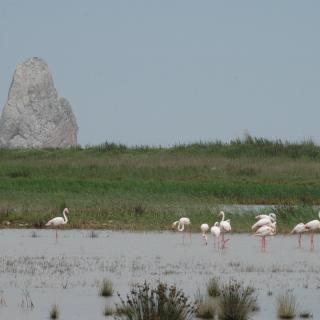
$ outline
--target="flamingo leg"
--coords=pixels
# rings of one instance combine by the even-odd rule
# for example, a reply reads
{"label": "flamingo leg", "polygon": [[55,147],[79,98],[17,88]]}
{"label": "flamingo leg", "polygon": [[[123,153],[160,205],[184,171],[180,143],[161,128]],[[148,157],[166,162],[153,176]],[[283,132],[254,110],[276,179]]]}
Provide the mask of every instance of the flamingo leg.
{"label": "flamingo leg", "polygon": [[189,233],[190,243],[191,241],[191,227],[189,225]]}
{"label": "flamingo leg", "polygon": [[315,249],[314,248],[314,234],[315,233],[311,232],[311,239],[310,237],[311,245],[311,250]]}
{"label": "flamingo leg", "polygon": [[221,245],[221,249],[224,249],[225,242],[224,237],[224,233],[222,233],[221,238],[221,243],[222,241]]}
{"label": "flamingo leg", "polygon": [[299,237],[299,241],[298,239],[299,247],[300,249],[301,247],[301,239],[302,235],[300,232]]}

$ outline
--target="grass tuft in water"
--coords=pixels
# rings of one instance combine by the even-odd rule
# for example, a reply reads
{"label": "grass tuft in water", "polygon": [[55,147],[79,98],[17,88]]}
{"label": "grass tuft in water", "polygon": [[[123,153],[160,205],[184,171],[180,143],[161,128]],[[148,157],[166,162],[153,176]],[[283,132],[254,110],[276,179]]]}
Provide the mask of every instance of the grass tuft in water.
{"label": "grass tuft in water", "polygon": [[99,236],[98,232],[94,231],[96,230],[92,230],[88,233],[88,237],[91,238],[98,238]]}
{"label": "grass tuft in water", "polygon": [[[193,320],[194,306],[189,303],[188,299],[182,291],[175,286],[169,286],[166,284],[161,282],[154,288],[146,282],[140,286],[139,284],[134,287],[127,296],[125,301],[119,294],[119,296],[121,303],[120,308],[123,312],[122,317],[116,317],[116,319],[139,320],[156,320],[160,319],[173,320]],[[117,309],[119,309],[118,305]]]}
{"label": "grass tuft in water", "polygon": [[207,292],[210,297],[216,297],[220,296],[220,282],[218,278],[214,277],[210,279],[209,280],[207,284]]}
{"label": "grass tuft in water", "polygon": [[256,299],[254,295],[254,291],[252,287],[245,287],[240,283],[236,281],[230,281],[229,283],[221,287],[221,291],[220,298],[218,303],[219,309],[219,320],[245,320],[249,318],[250,313],[256,305]]}
{"label": "grass tuft in water", "polygon": [[114,314],[115,312],[113,307],[109,306],[106,305],[103,310],[103,315],[107,317],[108,316],[110,316]]}
{"label": "grass tuft in water", "polygon": [[313,318],[313,314],[307,311],[301,311],[299,315],[300,318],[308,319],[309,318]]}
{"label": "grass tuft in water", "polygon": [[296,300],[293,294],[286,292],[287,293],[281,295],[278,299],[278,317],[281,319],[292,319],[295,317],[296,313]]}
{"label": "grass tuft in water", "polygon": [[112,281],[108,279],[104,279],[101,285],[100,290],[100,296],[109,297],[113,295],[114,290]]}
{"label": "grass tuft in water", "polygon": [[58,319],[60,315],[60,311],[57,304],[54,304],[51,309],[50,312],[50,319]]}

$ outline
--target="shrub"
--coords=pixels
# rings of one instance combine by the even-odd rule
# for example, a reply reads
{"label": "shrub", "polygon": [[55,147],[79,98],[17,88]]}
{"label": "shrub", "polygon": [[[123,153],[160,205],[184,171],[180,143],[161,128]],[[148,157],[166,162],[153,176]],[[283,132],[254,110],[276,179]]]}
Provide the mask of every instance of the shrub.
{"label": "shrub", "polygon": [[249,314],[256,306],[256,299],[254,295],[253,296],[254,291],[252,287],[245,287],[240,283],[236,281],[232,281],[227,284],[221,287],[220,298],[218,303],[219,309],[219,320],[244,320],[248,319]]}
{"label": "shrub", "polygon": [[168,287],[168,285],[160,282],[155,288],[151,288],[150,284],[146,282],[144,284],[135,286],[127,296],[126,301],[119,295],[121,305],[116,308],[122,310],[123,314],[115,319],[140,320],[191,320],[194,310],[193,306],[188,301],[188,299],[185,295],[182,290],[177,289],[176,286],[172,286]]}

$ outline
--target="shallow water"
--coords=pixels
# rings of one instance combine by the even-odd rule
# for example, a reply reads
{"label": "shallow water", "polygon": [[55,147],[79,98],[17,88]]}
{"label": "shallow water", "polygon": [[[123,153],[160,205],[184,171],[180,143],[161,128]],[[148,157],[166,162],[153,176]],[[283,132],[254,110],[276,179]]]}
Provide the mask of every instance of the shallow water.
{"label": "shallow water", "polygon": [[[61,313],[60,319],[105,319],[102,312],[104,306],[119,301],[117,296],[106,299],[98,295],[99,284],[104,277],[113,281],[115,289],[124,296],[128,291],[131,284],[148,280],[155,282],[160,280],[175,284],[193,298],[198,288],[205,294],[205,281],[212,276],[218,276],[224,282],[232,278],[254,286],[257,290],[260,311],[253,314],[251,318],[265,320],[276,319],[276,300],[278,295],[286,290],[292,290],[297,299],[299,311],[306,310],[313,313],[313,319],[320,319],[320,258],[320,240],[314,251],[310,252],[306,236],[303,250],[297,248],[297,239],[293,236],[276,236],[269,240],[266,253],[260,252],[259,239],[247,234],[231,235],[228,247],[224,250],[215,249],[210,237],[208,246],[204,246],[200,235],[193,234],[191,240],[187,237],[182,245],[182,235],[178,233],[158,232],[139,233],[98,231],[98,238],[90,238],[87,230],[71,230],[59,231],[59,240],[55,242],[55,234],[53,230],[0,230],[0,296],[7,306],[0,304],[0,319],[25,319],[40,320],[48,318],[50,308],[54,303],[58,303]],[[33,310],[25,305],[30,299],[34,305]],[[34,231],[37,237],[31,237]],[[266,293],[272,291],[271,297]]]}

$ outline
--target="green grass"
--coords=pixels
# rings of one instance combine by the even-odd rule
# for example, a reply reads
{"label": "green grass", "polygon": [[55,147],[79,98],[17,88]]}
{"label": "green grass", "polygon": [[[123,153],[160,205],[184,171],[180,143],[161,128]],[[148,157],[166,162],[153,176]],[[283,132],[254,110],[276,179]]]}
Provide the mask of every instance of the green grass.
{"label": "green grass", "polygon": [[[169,148],[141,146],[131,147],[110,143],[82,148],[33,150],[35,149],[0,150],[0,222],[9,221],[15,226],[20,223],[27,223],[31,226],[41,227],[49,219],[59,214],[64,203],[70,210],[70,222],[67,227],[96,227],[142,229],[146,228],[165,229],[179,216],[188,215],[191,219],[195,231],[199,222],[213,223],[216,219],[211,212],[218,212],[221,204],[256,204],[279,205],[286,208],[283,217],[294,223],[307,218],[316,218],[316,211],[311,209],[311,205],[320,204],[320,148],[310,141],[295,143],[269,140],[247,136],[243,139],[235,139],[229,143],[215,142],[203,142],[186,145],[176,145]],[[252,222],[252,216],[226,213],[232,220],[233,229],[237,231],[246,231]]]}
{"label": "green grass", "polygon": [[279,297],[278,300],[278,317],[281,319],[291,319],[295,318],[296,314],[296,300],[293,294],[287,292]]}
{"label": "green grass", "polygon": [[114,290],[112,281],[108,279],[103,279],[103,280],[99,289],[99,292],[100,296],[107,297],[109,297],[113,295]]}

